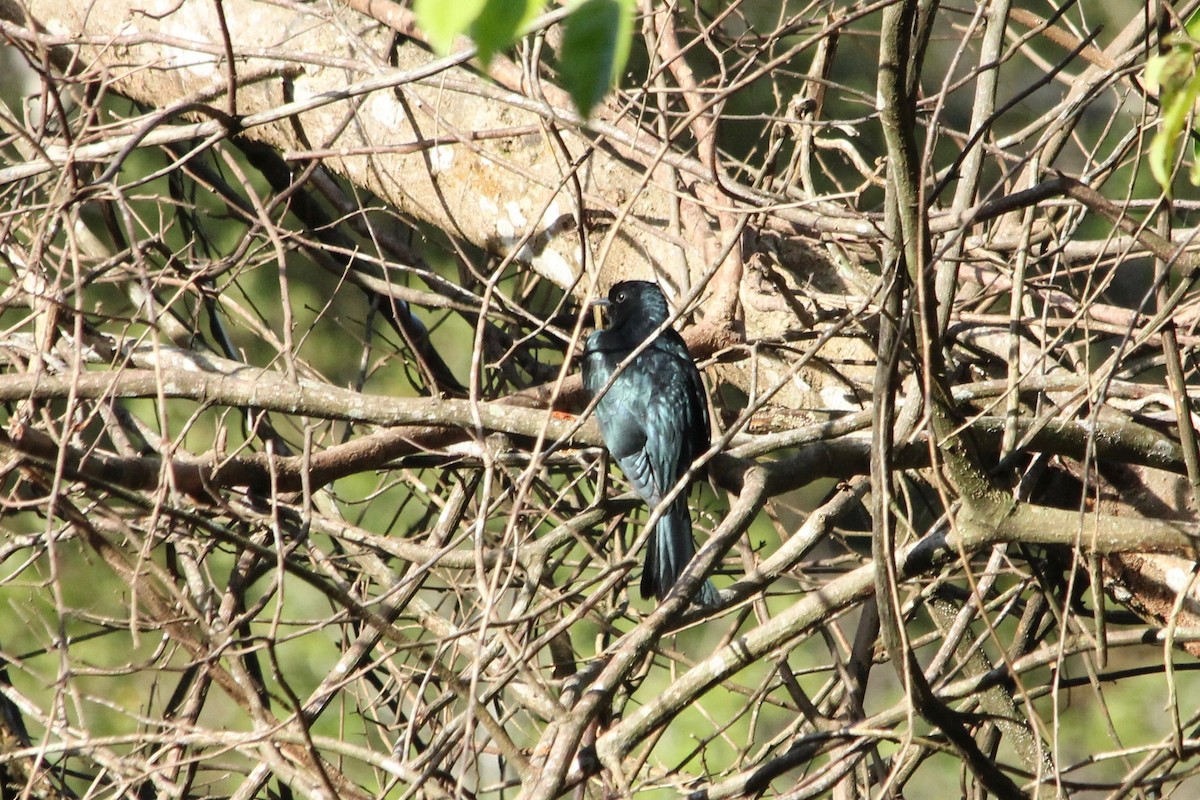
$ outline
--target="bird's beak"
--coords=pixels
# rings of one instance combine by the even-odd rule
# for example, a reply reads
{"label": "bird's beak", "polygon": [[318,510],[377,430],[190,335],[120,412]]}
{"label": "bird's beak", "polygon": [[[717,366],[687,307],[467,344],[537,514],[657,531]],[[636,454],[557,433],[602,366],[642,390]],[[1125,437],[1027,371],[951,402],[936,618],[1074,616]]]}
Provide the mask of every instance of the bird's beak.
{"label": "bird's beak", "polygon": [[605,298],[598,298],[591,301],[587,307],[591,310],[593,315],[593,322],[596,328],[603,328],[603,322],[601,310],[608,308],[611,304],[609,300]]}

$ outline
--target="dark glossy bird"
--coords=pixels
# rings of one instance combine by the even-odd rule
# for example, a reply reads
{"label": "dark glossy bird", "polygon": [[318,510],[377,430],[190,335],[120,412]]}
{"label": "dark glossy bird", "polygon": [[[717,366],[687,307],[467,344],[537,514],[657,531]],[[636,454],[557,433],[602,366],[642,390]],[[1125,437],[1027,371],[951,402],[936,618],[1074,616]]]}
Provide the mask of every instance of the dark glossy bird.
{"label": "dark glossy bird", "polygon": [[[710,425],[702,380],[680,334],[669,326],[656,333],[670,317],[665,297],[655,284],[641,280],[615,283],[603,304],[608,306],[609,327],[591,334],[585,342],[582,370],[583,385],[590,398],[600,396],[594,410],[607,447],[641,498],[654,510],[709,445]],[[643,597],[665,598],[695,553],[686,489],[662,512],[649,541],[640,588]],[[713,606],[720,600],[714,586],[706,580],[693,598],[702,605]],[[652,342],[625,366],[604,392],[611,377],[640,345],[653,336]]]}

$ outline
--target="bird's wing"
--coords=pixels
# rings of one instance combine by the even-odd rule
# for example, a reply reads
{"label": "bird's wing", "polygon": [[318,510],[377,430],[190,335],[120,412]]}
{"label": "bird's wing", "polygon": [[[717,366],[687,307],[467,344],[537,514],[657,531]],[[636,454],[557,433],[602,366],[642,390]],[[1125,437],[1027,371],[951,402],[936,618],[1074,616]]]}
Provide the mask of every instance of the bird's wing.
{"label": "bird's wing", "polygon": [[685,372],[688,378],[689,392],[689,418],[688,429],[692,434],[690,438],[691,452],[687,456],[688,464],[702,453],[708,449],[711,443],[711,426],[706,391],[700,373],[688,354]]}
{"label": "bird's wing", "polygon": [[596,414],[608,449],[642,498],[655,505],[662,496],[664,488],[648,451],[653,448],[648,439],[656,424],[650,421],[650,408],[656,403],[654,381],[648,371],[633,368],[636,363],[625,370],[596,406]]}
{"label": "bird's wing", "polygon": [[686,447],[682,460],[684,467],[709,447],[711,430],[706,393],[701,376],[681,335],[673,329],[666,329],[652,345],[653,350],[660,351],[672,357],[677,362],[672,365],[679,382],[687,386],[685,401],[682,405],[684,418],[683,429],[687,432]]}
{"label": "bird's wing", "polygon": [[637,434],[629,436],[628,446],[620,450],[609,447],[639,492],[652,505],[656,505],[677,481],[690,464],[693,456],[692,435],[698,421],[695,415],[696,402],[685,370],[694,369],[690,362],[683,362],[675,354],[651,347],[635,362],[636,370],[626,370],[633,373],[629,394],[636,399],[621,410],[628,416],[617,426]]}
{"label": "bird's wing", "polygon": [[[673,330],[668,330],[625,368],[597,404],[596,415],[609,450],[642,497],[652,506],[674,485],[696,456],[708,447],[709,427],[704,391],[700,377],[683,341]],[[593,334],[585,351],[583,376],[586,390],[591,394],[598,393],[627,352],[602,350],[606,343],[603,334]]]}

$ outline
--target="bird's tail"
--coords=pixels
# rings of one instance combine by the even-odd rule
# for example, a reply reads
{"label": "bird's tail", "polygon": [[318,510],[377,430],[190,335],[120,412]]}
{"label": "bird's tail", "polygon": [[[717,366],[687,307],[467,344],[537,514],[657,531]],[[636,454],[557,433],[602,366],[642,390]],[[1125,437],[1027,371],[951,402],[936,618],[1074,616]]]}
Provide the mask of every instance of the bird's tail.
{"label": "bird's tail", "polygon": [[[655,597],[660,601],[668,594],[696,552],[692,534],[690,514],[685,497],[681,496],[658,521],[648,544],[640,589],[643,598]],[[700,605],[707,607],[713,607],[719,604],[719,594],[711,582],[706,579],[696,592],[692,599]]]}

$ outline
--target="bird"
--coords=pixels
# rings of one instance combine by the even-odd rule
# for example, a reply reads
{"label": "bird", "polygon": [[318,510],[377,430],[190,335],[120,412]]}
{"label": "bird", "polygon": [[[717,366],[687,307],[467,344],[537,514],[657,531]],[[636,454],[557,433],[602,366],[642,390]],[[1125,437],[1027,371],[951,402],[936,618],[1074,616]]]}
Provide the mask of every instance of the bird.
{"label": "bird", "polygon": [[[655,283],[633,280],[614,283],[605,299],[596,303],[608,308],[609,326],[586,337],[582,361],[582,382],[588,398],[597,398],[594,411],[607,448],[643,500],[653,510],[688,471],[696,457],[708,449],[711,430],[704,387],[699,372],[680,333],[666,325],[669,315],[666,297]],[[664,600],[695,553],[692,522],[685,488],[660,515],[648,544],[640,586],[642,598]],[[707,579],[691,599],[708,608],[720,603],[716,588]],[[651,342],[617,373],[618,367],[649,338]]]}

